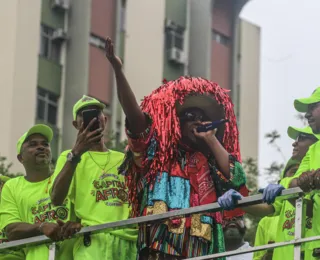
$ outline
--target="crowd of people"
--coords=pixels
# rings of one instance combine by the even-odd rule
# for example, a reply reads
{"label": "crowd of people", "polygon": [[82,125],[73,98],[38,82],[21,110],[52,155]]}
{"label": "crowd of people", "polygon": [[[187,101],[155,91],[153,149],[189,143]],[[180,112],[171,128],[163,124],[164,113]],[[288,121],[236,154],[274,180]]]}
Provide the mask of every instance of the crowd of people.
{"label": "crowd of people", "polygon": [[[104,104],[92,97],[84,95],[73,107],[73,125],[77,133],[74,146],[61,153],[53,171],[51,167],[51,154],[50,143],[53,137],[52,128],[42,124],[35,125],[25,132],[17,142],[17,158],[25,169],[25,176],[8,179],[1,175],[0,182],[1,195],[0,214],[1,242],[18,240],[43,234],[57,243],[57,260],[108,259],[172,260],[189,258],[251,247],[244,239],[246,228],[243,217],[245,213],[264,217],[259,224],[254,245],[260,245],[294,239],[294,220],[295,206],[289,201],[279,202],[276,198],[284,188],[300,186],[305,192],[309,207],[304,216],[305,236],[319,235],[320,227],[313,220],[319,209],[320,198],[316,190],[320,188],[320,163],[317,159],[320,133],[320,87],[308,98],[295,100],[295,108],[300,112],[305,112],[310,126],[302,129],[289,126],[287,135],[294,140],[292,157],[287,163],[279,184],[270,184],[263,191],[263,201],[267,203],[236,209],[237,201],[250,194],[246,184],[246,176],[242,167],[236,120],[228,91],[213,82],[201,78],[185,77],[164,83],[145,98],[139,106],[122,69],[122,62],[114,53],[112,41],[108,38],[105,51],[106,56],[113,68],[117,84],[118,98],[126,117],[126,130],[128,146],[124,154],[107,148],[104,135],[107,119],[103,112]],[[208,204],[218,202],[223,210],[173,218],[166,220],[95,234],[73,237],[81,228],[135,217],[151,215]],[[16,250],[0,250],[0,259],[48,259],[49,250],[47,245],[38,245]],[[262,251],[226,258],[231,260],[268,259],[293,259],[293,246],[279,247],[273,251]],[[317,259],[318,242],[303,245],[303,259]],[[95,115],[88,120],[87,114]]]}

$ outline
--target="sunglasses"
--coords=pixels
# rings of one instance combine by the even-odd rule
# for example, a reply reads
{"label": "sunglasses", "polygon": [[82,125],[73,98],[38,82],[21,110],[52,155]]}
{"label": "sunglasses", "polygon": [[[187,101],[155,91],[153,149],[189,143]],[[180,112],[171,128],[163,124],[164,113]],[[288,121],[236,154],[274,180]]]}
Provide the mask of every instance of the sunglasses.
{"label": "sunglasses", "polygon": [[196,114],[192,112],[186,112],[181,116],[179,117],[181,121],[185,122],[198,121],[205,122],[203,121],[208,121],[208,120],[205,116]]}
{"label": "sunglasses", "polygon": [[296,141],[299,142],[307,140],[318,141],[318,139],[314,136],[310,134],[300,133],[297,138]]}
{"label": "sunglasses", "polygon": [[320,102],[316,102],[318,103],[315,103],[308,105],[308,112],[310,113],[314,111],[312,110],[314,110],[319,106]]}

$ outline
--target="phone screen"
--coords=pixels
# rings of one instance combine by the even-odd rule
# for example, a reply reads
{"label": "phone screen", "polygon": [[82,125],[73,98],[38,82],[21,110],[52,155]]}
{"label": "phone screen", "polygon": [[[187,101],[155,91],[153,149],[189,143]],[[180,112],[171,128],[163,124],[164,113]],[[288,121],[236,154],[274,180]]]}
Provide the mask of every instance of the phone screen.
{"label": "phone screen", "polygon": [[101,111],[95,109],[92,109],[88,110],[84,110],[82,113],[83,118],[84,128],[87,128],[92,119],[97,118],[97,119],[93,125],[91,126],[89,130],[92,131],[93,131],[99,128],[100,127],[98,119],[99,119],[99,113],[100,115]]}

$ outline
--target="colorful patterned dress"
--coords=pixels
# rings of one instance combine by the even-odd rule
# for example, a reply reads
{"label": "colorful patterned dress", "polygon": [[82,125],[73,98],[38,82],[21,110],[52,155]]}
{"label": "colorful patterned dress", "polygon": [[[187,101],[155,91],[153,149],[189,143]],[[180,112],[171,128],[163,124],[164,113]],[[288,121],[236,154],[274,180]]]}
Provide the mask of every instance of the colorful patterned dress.
{"label": "colorful patterned dress", "polygon": [[[183,145],[179,145],[175,162],[168,163],[162,172],[158,172],[155,180],[150,181],[147,164],[153,160],[157,150],[156,134],[152,127],[151,120],[149,120],[150,124],[148,129],[142,134],[135,136],[127,129],[129,144],[129,151],[126,159],[120,170],[126,175],[130,174],[136,184],[137,205],[133,205],[133,217],[164,213],[172,210],[183,209],[215,202],[224,192],[230,189],[240,190],[245,189],[246,178],[242,166],[234,157],[230,155],[230,179],[226,179],[219,170],[213,157],[206,156]],[[175,256],[194,257],[217,253],[225,251],[223,232],[221,224],[223,216],[221,212],[194,214],[190,217],[174,218],[155,224],[139,226],[138,248],[139,252],[147,249]],[[141,159],[147,163],[141,169],[133,163],[133,157]],[[172,259],[170,258],[158,258],[162,259]]]}

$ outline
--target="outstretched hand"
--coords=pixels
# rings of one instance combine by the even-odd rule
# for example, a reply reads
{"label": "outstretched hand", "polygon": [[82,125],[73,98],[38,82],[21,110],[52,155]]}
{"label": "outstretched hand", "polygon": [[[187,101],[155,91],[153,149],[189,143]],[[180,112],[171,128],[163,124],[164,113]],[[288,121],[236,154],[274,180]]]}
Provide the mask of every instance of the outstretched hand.
{"label": "outstretched hand", "polygon": [[122,63],[121,59],[117,56],[115,55],[114,50],[114,46],[112,40],[108,37],[106,41],[105,49],[106,53],[106,56],[111,64],[115,70],[117,69],[121,69],[122,67]]}
{"label": "outstretched hand", "polygon": [[273,204],[277,196],[281,194],[281,191],[285,189],[282,185],[276,184],[269,184],[266,188],[263,189],[259,189],[259,193],[261,193],[263,194],[262,201],[267,203],[268,204]]}
{"label": "outstretched hand", "polygon": [[242,199],[242,195],[238,192],[232,189],[230,189],[224,194],[220,197],[218,199],[218,204],[225,210],[230,210],[234,209],[238,202],[238,201]]}

